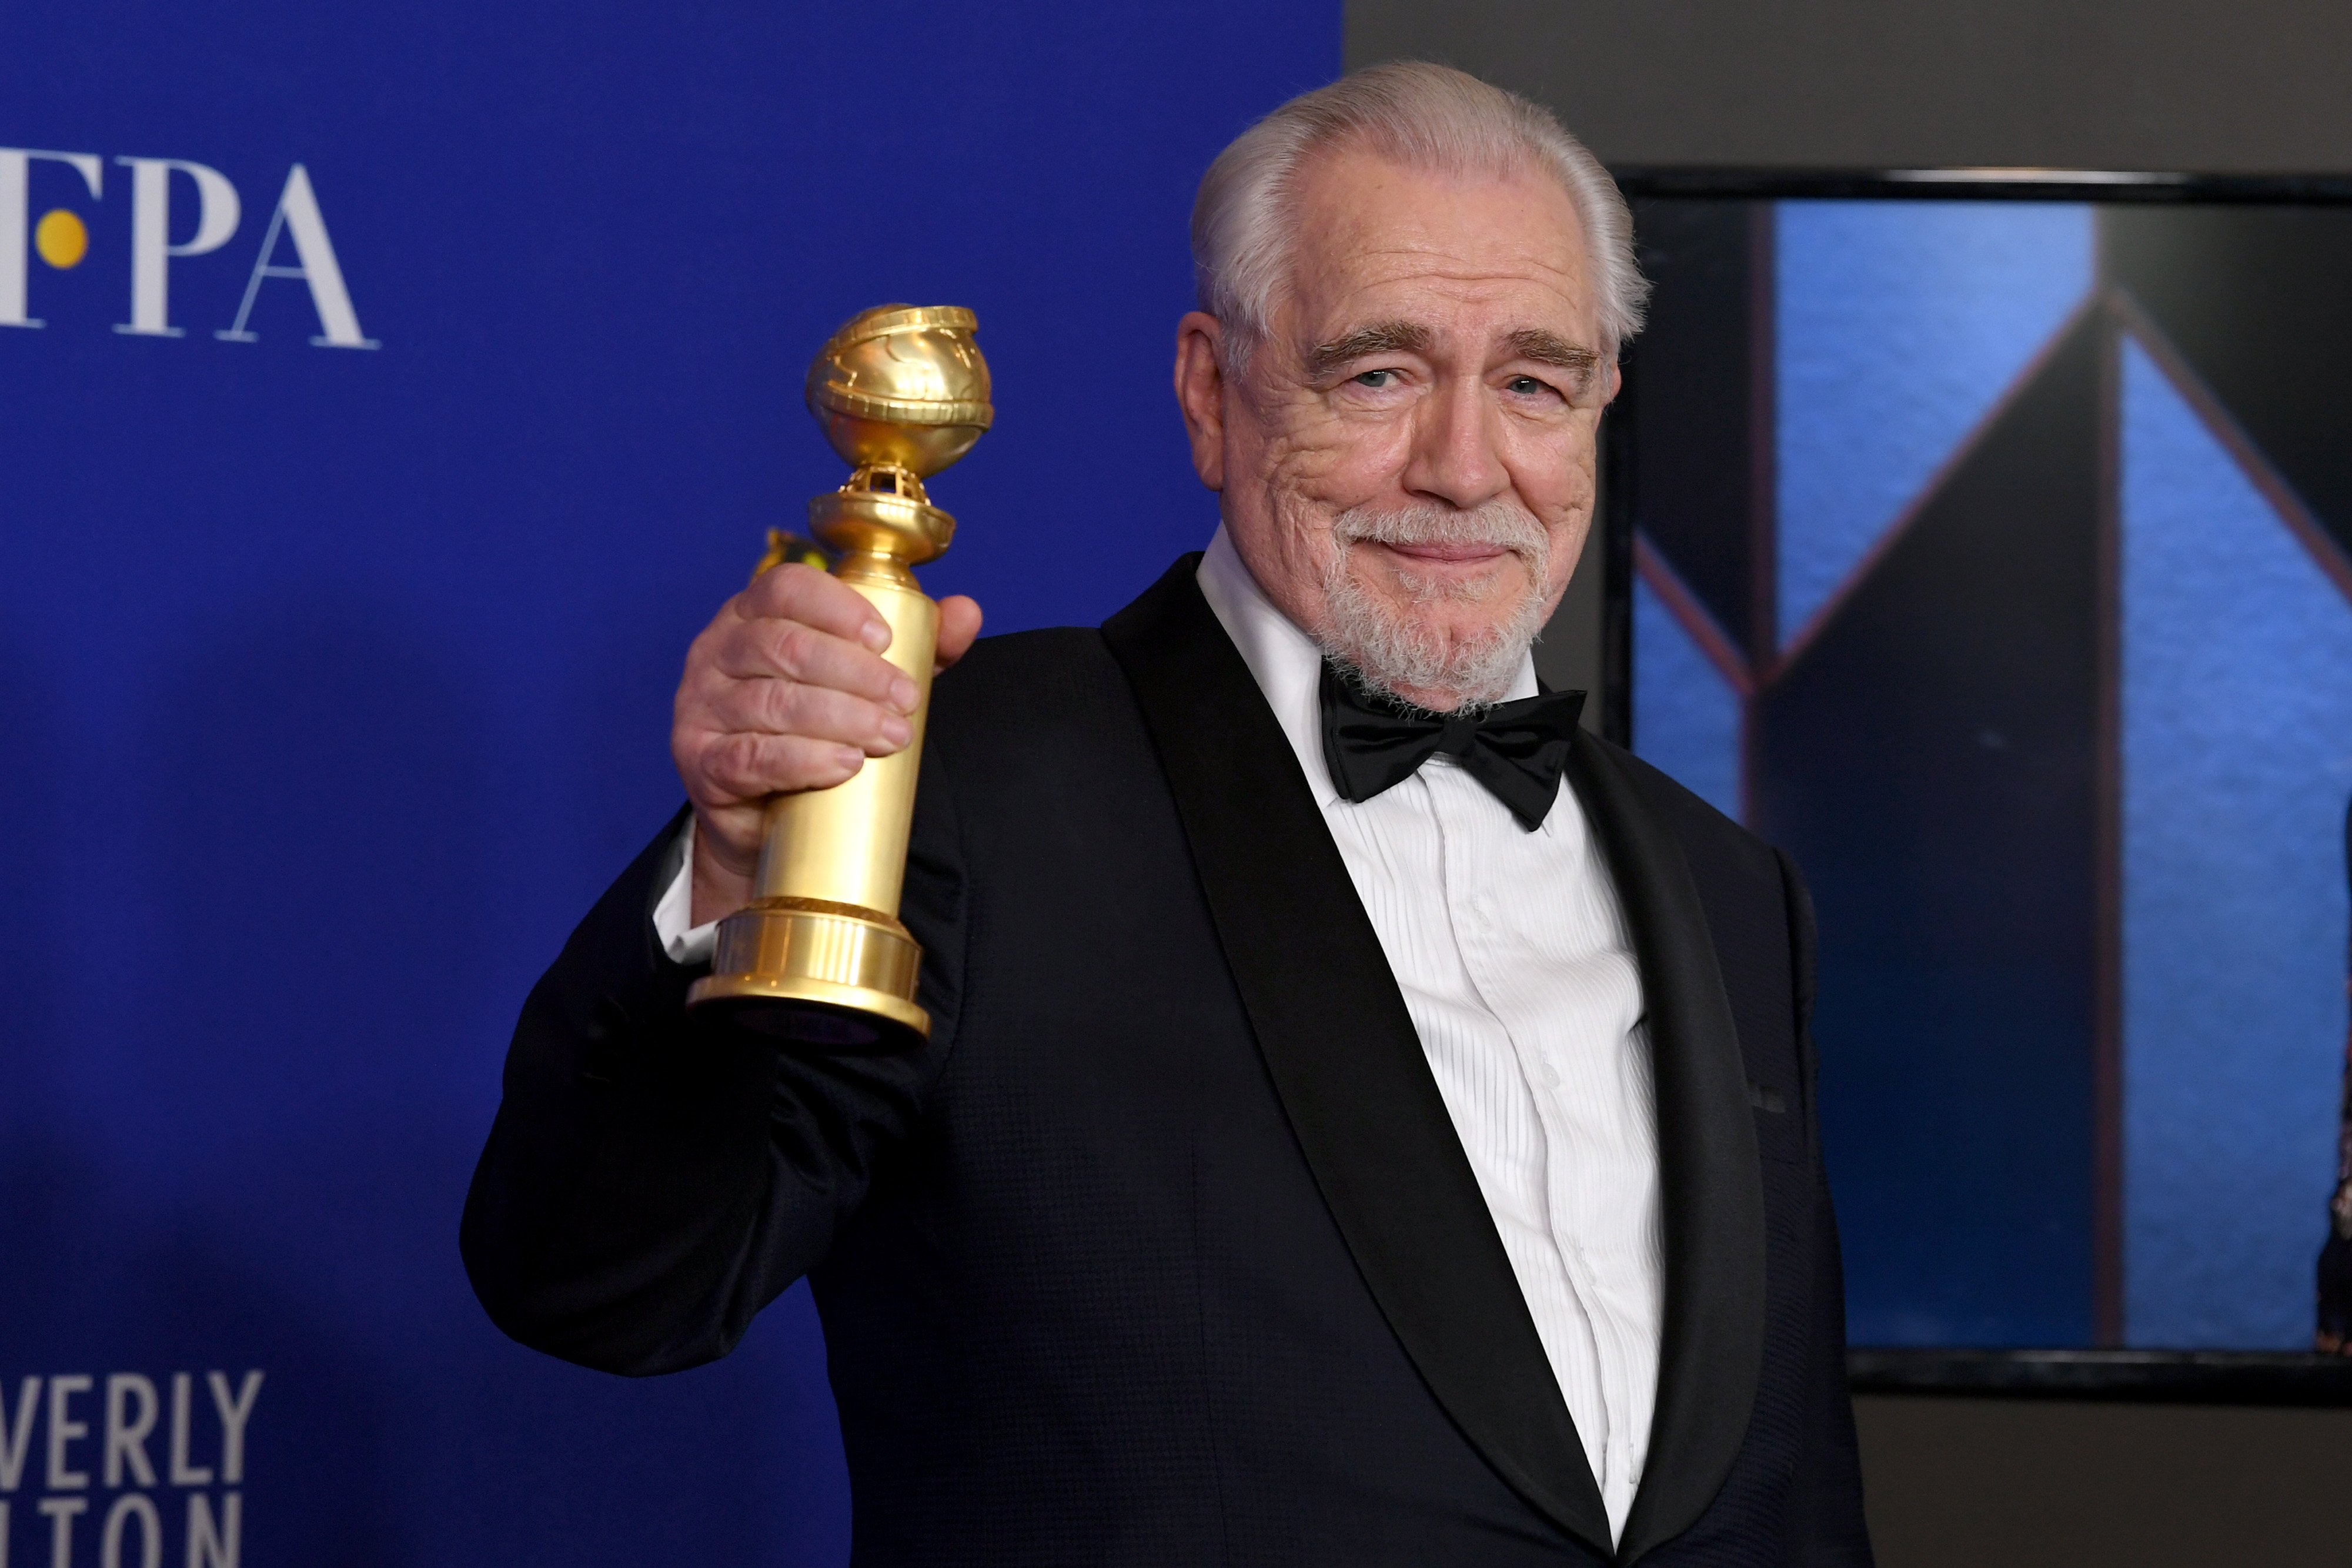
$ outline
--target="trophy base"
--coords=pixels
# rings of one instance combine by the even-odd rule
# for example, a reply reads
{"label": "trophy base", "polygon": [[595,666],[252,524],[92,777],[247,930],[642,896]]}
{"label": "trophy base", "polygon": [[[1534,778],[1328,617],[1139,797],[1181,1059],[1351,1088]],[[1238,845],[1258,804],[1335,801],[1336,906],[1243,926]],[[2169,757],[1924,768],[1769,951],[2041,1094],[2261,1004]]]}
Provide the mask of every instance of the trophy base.
{"label": "trophy base", "polygon": [[896,918],[857,905],[797,897],[772,897],[757,901],[726,918],[719,925],[713,973],[692,985],[688,1007],[721,1011],[740,1024],[793,1042],[841,1052],[880,1052],[911,1049],[929,1036],[929,1015],[913,1001],[919,975],[921,948]]}

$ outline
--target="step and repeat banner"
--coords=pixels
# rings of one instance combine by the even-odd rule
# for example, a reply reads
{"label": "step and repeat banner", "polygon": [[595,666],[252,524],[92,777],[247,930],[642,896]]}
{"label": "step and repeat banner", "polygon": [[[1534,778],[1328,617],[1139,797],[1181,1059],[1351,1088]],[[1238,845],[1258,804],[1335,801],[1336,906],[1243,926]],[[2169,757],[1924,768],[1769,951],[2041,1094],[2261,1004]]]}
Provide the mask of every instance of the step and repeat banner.
{"label": "step and repeat banner", "polygon": [[1173,324],[1191,298],[1184,225],[1200,171],[1254,117],[1339,69],[1338,0],[1122,6],[307,5],[249,0],[226,7],[16,5],[0,17],[0,1564],[841,1563],[846,1491],[815,1320],[798,1289],[728,1363],[636,1384],[557,1364],[503,1341],[474,1304],[457,1257],[457,1220],[519,1001],[581,913],[675,808],[666,724],[683,649],[781,525],[843,476],[801,405],[806,363],[840,319],[885,300],[971,306],[996,379],[997,428],[933,490],[963,528],[928,586],[980,596],[995,629],[1099,620],[1213,528],[1167,390]]}

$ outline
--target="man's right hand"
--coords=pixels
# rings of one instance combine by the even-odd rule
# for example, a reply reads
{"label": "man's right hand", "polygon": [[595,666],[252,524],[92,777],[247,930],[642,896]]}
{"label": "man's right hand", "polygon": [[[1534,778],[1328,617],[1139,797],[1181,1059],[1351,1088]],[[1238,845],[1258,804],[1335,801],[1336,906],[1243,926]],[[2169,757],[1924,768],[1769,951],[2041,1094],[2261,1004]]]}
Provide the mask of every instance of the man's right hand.
{"label": "man's right hand", "polygon": [[[856,591],[810,565],[790,564],[770,569],[724,606],[691,645],[676,700],[672,754],[695,810],[692,922],[698,926],[748,904],[761,844],[762,799],[772,793],[831,787],[854,776],[867,757],[889,756],[908,743],[915,685],[880,655],[892,636],[882,616]],[[961,656],[977,635],[982,617],[973,600],[953,595],[940,601],[936,668],[944,669]]]}

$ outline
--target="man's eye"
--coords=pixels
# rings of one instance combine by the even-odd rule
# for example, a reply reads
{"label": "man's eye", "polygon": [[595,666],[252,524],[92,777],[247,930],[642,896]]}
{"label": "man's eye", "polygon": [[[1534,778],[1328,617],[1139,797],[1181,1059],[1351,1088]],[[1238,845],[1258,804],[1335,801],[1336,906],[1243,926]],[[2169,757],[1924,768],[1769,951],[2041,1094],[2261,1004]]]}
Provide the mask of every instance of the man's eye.
{"label": "man's eye", "polygon": [[1391,385],[1396,372],[1391,370],[1379,369],[1362,371],[1351,379],[1357,384],[1370,388],[1380,389]]}
{"label": "man's eye", "polygon": [[1507,389],[1515,393],[1522,395],[1537,395],[1551,390],[1547,383],[1535,377],[1523,375],[1512,378],[1507,384]]}

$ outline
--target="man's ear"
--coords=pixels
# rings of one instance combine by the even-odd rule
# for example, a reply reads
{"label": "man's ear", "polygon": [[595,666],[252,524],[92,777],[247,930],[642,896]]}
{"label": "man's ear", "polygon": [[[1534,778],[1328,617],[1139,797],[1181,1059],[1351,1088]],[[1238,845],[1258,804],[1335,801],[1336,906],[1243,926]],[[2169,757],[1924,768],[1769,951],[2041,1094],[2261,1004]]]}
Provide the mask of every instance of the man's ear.
{"label": "man's ear", "polygon": [[1196,473],[1208,489],[1221,492],[1223,485],[1224,381],[1217,356],[1224,329],[1213,316],[1193,310],[1180,320],[1174,368],[1174,389],[1187,430]]}

